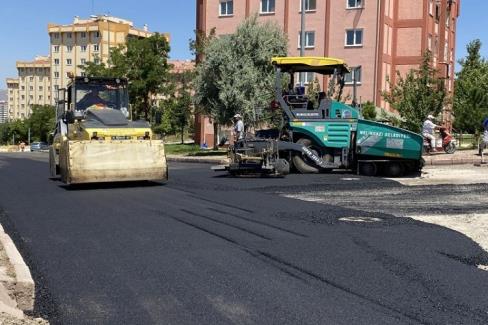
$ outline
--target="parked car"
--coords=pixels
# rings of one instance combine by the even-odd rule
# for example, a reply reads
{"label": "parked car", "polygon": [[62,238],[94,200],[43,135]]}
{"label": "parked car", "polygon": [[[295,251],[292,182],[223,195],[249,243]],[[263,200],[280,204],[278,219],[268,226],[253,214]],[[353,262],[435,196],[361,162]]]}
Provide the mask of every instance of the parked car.
{"label": "parked car", "polygon": [[49,150],[49,145],[45,142],[32,142],[30,146],[30,150],[31,152],[38,151]]}

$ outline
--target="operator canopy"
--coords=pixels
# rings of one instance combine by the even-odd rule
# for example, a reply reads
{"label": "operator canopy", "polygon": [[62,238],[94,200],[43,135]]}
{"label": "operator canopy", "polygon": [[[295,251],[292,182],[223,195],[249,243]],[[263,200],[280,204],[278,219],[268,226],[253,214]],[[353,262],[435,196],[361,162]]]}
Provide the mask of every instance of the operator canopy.
{"label": "operator canopy", "polygon": [[325,75],[329,75],[333,74],[337,70],[339,73],[344,74],[350,72],[350,71],[347,65],[343,60],[335,58],[319,57],[273,57],[272,60],[272,64],[278,67],[280,67],[283,72],[312,72],[321,74]]}

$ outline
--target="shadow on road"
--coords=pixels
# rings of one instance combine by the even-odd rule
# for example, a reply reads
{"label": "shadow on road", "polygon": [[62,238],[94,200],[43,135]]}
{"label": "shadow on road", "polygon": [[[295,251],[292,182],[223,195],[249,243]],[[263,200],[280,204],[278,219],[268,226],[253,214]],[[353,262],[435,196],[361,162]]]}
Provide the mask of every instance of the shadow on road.
{"label": "shadow on road", "polygon": [[106,189],[129,188],[139,188],[154,187],[163,186],[167,184],[162,182],[148,181],[128,181],[126,182],[116,182],[98,183],[76,184],[69,184],[71,185],[63,184],[59,185],[59,187],[64,189],[68,191],[80,191],[93,190]]}

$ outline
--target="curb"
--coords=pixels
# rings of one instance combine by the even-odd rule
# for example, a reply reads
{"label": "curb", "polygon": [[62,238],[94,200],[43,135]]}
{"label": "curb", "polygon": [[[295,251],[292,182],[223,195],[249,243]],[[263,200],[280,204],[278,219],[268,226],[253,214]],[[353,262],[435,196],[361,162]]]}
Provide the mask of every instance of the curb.
{"label": "curb", "polygon": [[481,158],[464,158],[458,159],[460,158],[456,159],[452,159],[432,160],[425,160],[425,165],[428,166],[440,166],[453,165],[480,164],[481,162]]}
{"label": "curb", "polygon": [[227,164],[229,159],[225,158],[220,159],[202,158],[197,157],[181,156],[167,156],[166,158],[168,162],[177,162],[192,163],[213,164],[219,165],[220,164]]}
{"label": "curb", "polygon": [[35,285],[29,269],[23,259],[9,235],[5,233],[3,228],[0,224],[0,242],[3,246],[9,261],[15,271],[15,295],[18,307],[20,309],[24,311],[32,311],[34,307],[35,289]]}
{"label": "curb", "polygon": [[[426,159],[424,158],[425,162],[425,166],[439,166],[460,165],[473,164],[471,165],[481,164],[481,158],[467,158],[445,159],[434,160],[432,159]],[[217,165],[229,163],[228,158],[217,159],[186,156],[167,156],[167,161],[170,162],[198,163],[207,164],[213,164]]]}

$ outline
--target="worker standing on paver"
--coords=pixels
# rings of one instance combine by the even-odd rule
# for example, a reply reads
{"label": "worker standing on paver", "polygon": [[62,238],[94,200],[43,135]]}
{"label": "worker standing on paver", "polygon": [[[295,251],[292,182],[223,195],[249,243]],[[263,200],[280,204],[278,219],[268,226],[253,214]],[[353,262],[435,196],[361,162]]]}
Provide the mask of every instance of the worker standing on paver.
{"label": "worker standing on paver", "polygon": [[234,120],[234,139],[236,142],[243,139],[244,137],[244,124],[242,120],[242,118],[240,114],[235,114],[233,118]]}

